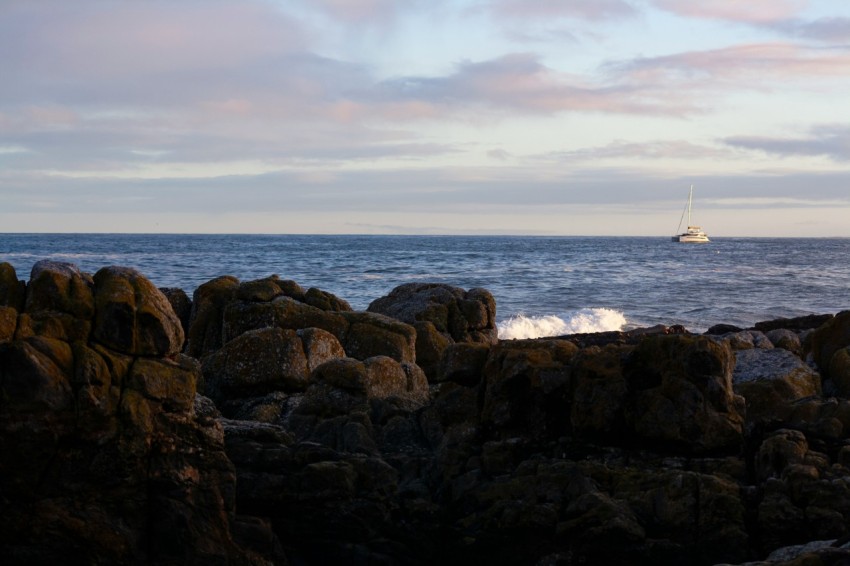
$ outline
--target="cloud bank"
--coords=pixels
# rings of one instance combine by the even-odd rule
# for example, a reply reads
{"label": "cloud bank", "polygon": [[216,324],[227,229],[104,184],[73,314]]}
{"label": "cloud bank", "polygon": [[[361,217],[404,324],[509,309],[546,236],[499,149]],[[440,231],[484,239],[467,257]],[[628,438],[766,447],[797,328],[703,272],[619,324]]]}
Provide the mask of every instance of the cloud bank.
{"label": "cloud bank", "polygon": [[[673,205],[675,189],[698,179],[715,188],[713,207],[728,207],[732,193],[747,200],[763,198],[764,185],[757,179],[843,179],[848,172],[847,104],[842,96],[850,85],[850,6],[812,12],[814,3],[797,0],[698,3],[670,0],[641,3],[613,0],[563,2],[502,0],[468,3],[381,0],[120,2],[87,0],[72,3],[7,1],[0,10],[0,58],[4,82],[0,97],[0,222],[17,230],[48,210],[50,224],[27,226],[33,231],[76,225],[67,214],[156,214],[164,202],[211,216],[239,213],[242,231],[251,231],[250,214],[322,212],[315,231],[332,230],[350,213],[396,215],[428,212],[432,228],[459,213],[494,218],[508,210],[530,217],[514,225],[524,231],[547,206],[569,216],[571,206],[626,209],[638,203],[660,213]],[[707,34],[691,41],[647,36],[666,16],[692,22]],[[839,183],[827,182],[819,193],[807,193],[813,204],[847,202]],[[410,60],[439,60],[438,73],[411,72]],[[185,230],[208,231],[213,221],[195,218]],[[553,221],[545,229],[558,233],[571,224]],[[392,221],[370,220],[362,225],[404,226]],[[743,41],[740,26],[753,31]],[[443,36],[450,50],[432,39]]]}

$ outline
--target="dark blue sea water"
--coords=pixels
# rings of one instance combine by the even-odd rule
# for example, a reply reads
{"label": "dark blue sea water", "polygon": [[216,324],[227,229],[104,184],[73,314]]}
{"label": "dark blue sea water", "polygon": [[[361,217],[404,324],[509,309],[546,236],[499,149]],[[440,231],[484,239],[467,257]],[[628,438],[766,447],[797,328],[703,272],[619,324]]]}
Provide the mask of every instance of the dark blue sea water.
{"label": "dark blue sea water", "polygon": [[558,334],[665,324],[682,324],[696,333],[720,322],[749,327],[757,321],[850,309],[850,239],[721,238],[704,245],[676,244],[665,238],[624,237],[396,236],[41,234],[0,234],[0,260],[12,263],[21,279],[28,279],[31,266],[42,258],[70,262],[91,273],[106,265],[134,266],[160,287],[180,287],[190,294],[202,283],[225,273],[247,281],[273,274],[334,293],[360,311],[398,285],[413,281],[446,283],[463,288],[484,287],[495,296],[502,337]]}

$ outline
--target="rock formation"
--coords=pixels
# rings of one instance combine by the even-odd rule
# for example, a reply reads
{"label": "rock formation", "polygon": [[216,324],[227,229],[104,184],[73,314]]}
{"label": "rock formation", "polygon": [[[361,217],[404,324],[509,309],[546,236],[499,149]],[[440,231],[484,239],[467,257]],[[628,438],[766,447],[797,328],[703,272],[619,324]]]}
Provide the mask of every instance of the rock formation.
{"label": "rock formation", "polygon": [[180,289],[160,291],[135,270],[107,266],[91,277],[68,263],[39,262],[25,285],[8,264],[0,264],[0,547],[4,563],[305,564],[692,564],[834,565],[850,563],[850,310],[837,315],[765,322],[749,330],[720,325],[701,337],[677,327],[530,340],[499,341],[495,332],[495,302],[488,291],[427,284],[403,285],[359,313],[331,294],[274,277],[244,282],[225,275],[198,287],[190,301]]}

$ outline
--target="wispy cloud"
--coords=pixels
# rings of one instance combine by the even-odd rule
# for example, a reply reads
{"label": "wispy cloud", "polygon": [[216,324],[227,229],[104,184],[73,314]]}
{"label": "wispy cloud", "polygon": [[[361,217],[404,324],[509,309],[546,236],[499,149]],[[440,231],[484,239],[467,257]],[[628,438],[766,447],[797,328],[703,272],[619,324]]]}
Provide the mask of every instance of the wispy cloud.
{"label": "wispy cloud", "polygon": [[850,42],[850,18],[846,17],[829,17],[809,21],[796,19],[778,23],[774,28],[783,31],[790,35],[829,43],[846,43]]}
{"label": "wispy cloud", "polygon": [[727,149],[697,144],[684,140],[661,140],[638,142],[630,142],[618,140],[604,146],[585,148],[576,150],[550,153],[539,157],[546,160],[567,161],[578,161],[608,159],[678,159],[682,160],[716,158],[722,158],[726,159],[734,157],[733,152]]}
{"label": "wispy cloud", "polygon": [[557,71],[543,64],[536,55],[529,53],[513,53],[492,60],[460,63],[453,74],[441,77],[406,77],[385,82],[378,91],[389,99],[415,101],[437,107],[446,112],[462,111],[474,114],[476,107],[483,110],[522,112],[533,114],[550,114],[562,112],[599,112],[649,114],[677,114],[685,111],[681,105],[658,92],[653,92],[634,83],[621,81],[618,75],[604,81],[599,77],[574,75]]}
{"label": "wispy cloud", "polygon": [[850,126],[823,126],[813,129],[808,137],[784,138],[757,136],[740,136],[727,138],[722,141],[731,146],[760,151],[782,157],[801,156],[823,156],[839,162],[850,162]]}
{"label": "wispy cloud", "polygon": [[[244,213],[325,212],[331,202],[335,213],[476,214],[491,206],[508,216],[519,207],[634,207],[638,203],[665,205],[658,188],[684,184],[678,174],[694,165],[711,169],[716,198],[757,198],[766,188],[752,180],[771,177],[771,193],[786,200],[810,180],[793,175],[822,175],[815,167],[826,162],[836,178],[819,184],[814,200],[833,202],[846,192],[849,129],[844,126],[811,127],[810,121],[829,122],[829,115],[816,105],[834,104],[848,84],[850,20],[842,7],[813,20],[803,1],[545,0],[450,1],[446,0],[193,0],[145,2],[3,0],[0,21],[0,220],[31,211],[160,214],[163,202],[207,216],[223,210]],[[740,121],[732,102],[744,101],[752,109],[765,94],[788,105],[800,135],[778,138],[765,125],[779,119],[766,114]],[[670,22],[670,14],[702,20],[693,29],[727,32],[692,42],[644,36],[654,24]],[[739,45],[742,30],[762,40]]]}
{"label": "wispy cloud", "polygon": [[757,89],[791,80],[805,80],[813,78],[845,80],[850,66],[850,48],[834,49],[819,49],[790,43],[776,42],[768,43],[737,45],[718,49],[684,52],[666,56],[643,58],[611,63],[607,66],[612,72],[625,76],[641,84],[676,88],[689,86],[701,90],[726,89],[731,84],[740,89]]}
{"label": "wispy cloud", "polygon": [[638,12],[630,3],[623,0],[572,0],[567,2],[556,0],[494,0],[489,4],[491,12],[501,18],[532,20],[562,18],[595,21],[613,19],[621,19],[635,16]]}

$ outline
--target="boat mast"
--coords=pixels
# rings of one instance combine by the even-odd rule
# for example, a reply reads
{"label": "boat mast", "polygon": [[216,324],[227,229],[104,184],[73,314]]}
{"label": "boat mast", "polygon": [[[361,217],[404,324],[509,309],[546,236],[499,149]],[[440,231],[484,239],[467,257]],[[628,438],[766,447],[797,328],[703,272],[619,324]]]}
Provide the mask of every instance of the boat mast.
{"label": "boat mast", "polygon": [[688,203],[688,226],[690,229],[691,223],[691,209],[692,201],[693,187],[693,183],[692,185],[691,183],[690,188]]}

